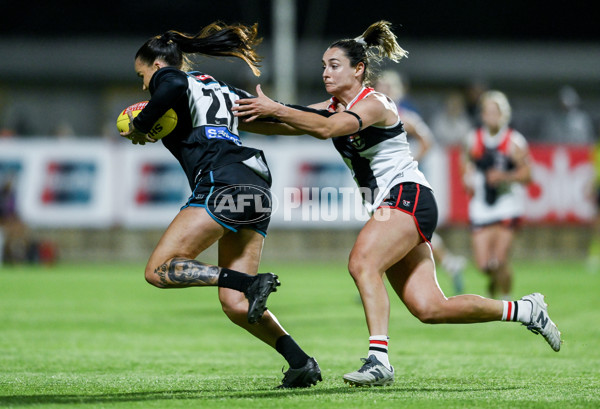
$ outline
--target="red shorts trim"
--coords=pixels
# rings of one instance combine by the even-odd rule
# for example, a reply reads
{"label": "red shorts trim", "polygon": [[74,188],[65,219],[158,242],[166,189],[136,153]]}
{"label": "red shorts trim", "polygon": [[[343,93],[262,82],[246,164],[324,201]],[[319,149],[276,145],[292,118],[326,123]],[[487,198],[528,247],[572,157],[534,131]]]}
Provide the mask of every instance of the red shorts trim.
{"label": "red shorts trim", "polygon": [[391,208],[399,210],[412,216],[418,231],[423,240],[429,243],[437,226],[438,212],[436,201],[431,189],[416,183],[409,182],[396,185],[390,191],[379,207]]}

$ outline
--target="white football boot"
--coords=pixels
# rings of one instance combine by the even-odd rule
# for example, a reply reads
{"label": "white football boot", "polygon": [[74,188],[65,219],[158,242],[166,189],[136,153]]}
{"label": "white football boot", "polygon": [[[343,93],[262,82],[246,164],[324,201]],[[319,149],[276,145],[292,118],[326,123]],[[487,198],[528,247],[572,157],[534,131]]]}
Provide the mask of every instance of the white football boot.
{"label": "white football boot", "polygon": [[561,334],[557,327],[549,317],[547,309],[547,305],[544,300],[544,295],[538,293],[534,293],[521,298],[522,301],[529,301],[532,305],[531,319],[529,324],[524,324],[529,330],[536,334],[541,334],[554,351],[558,352],[561,347]]}
{"label": "white football boot", "polygon": [[390,366],[390,369],[386,368],[374,355],[370,355],[367,359],[361,358],[364,364],[361,368],[354,372],[348,373],[343,376],[344,382],[354,386],[384,386],[392,384],[394,381],[394,368]]}

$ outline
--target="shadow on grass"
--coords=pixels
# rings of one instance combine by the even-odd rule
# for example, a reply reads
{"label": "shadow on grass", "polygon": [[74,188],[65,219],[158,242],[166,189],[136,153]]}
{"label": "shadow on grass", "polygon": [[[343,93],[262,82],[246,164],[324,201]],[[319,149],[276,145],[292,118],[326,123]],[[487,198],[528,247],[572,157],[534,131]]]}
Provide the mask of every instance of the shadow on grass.
{"label": "shadow on grass", "polygon": [[198,390],[178,390],[120,393],[92,394],[52,394],[0,396],[0,406],[47,404],[84,404],[122,402],[135,402],[161,400],[207,400],[216,399],[220,400],[227,399],[266,399],[290,396],[307,396],[346,395],[363,393],[376,394],[435,393],[452,393],[484,391],[500,391],[522,389],[515,386],[495,387],[442,387],[438,388],[432,387],[389,387],[360,388],[345,386],[328,387],[318,386],[313,388],[299,389],[276,389],[234,392],[218,389],[208,391]]}

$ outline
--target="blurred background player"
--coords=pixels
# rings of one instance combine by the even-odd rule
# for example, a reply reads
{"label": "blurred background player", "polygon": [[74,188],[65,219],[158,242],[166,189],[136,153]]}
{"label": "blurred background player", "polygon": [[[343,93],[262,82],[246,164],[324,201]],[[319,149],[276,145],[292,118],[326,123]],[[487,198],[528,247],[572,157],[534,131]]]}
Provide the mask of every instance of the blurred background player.
{"label": "blurred background player", "polygon": [[481,126],[480,103],[479,105],[480,99],[483,93],[489,90],[488,82],[482,78],[473,78],[464,86],[463,93],[465,102],[466,112],[473,128],[479,127]]}
{"label": "blurred background player", "polygon": [[480,111],[482,126],[473,131],[468,137],[465,147],[463,174],[466,189],[471,196],[469,204],[469,215],[472,232],[472,247],[477,268],[488,276],[489,282],[488,288],[489,296],[494,298],[498,295],[504,300],[510,299],[511,295],[513,275],[510,254],[516,231],[520,224],[524,211],[525,190],[524,185],[531,181],[531,160],[527,142],[521,133],[510,127],[511,109],[507,97],[501,92],[493,90],[483,93],[480,102]]}
{"label": "blurred background player", "polygon": [[[152,98],[135,119],[130,115],[130,130],[120,134],[136,143],[157,142],[147,134],[157,120],[171,107],[177,113],[178,121],[175,129],[160,141],[179,161],[188,179],[192,194],[163,234],[146,264],[145,275],[147,282],[159,288],[179,288],[197,286],[218,286],[218,295],[223,311],[230,320],[279,352],[290,365],[279,388],[309,387],[321,380],[321,372],[315,359],[308,356],[283,328],[273,314],[266,309],[267,296],[280,284],[273,273],[257,274],[264,241],[270,220],[270,197],[271,174],[262,151],[242,145],[237,127],[250,131],[257,127],[268,134],[261,123],[249,124],[239,123],[230,110],[239,97],[251,97],[248,93],[219,81],[207,74],[189,70],[189,55],[198,53],[209,56],[236,57],[245,61],[255,75],[260,75],[258,68],[260,57],[254,48],[261,42],[257,35],[257,26],[227,25],[212,23],[193,36],[171,30],[151,38],[142,45],[135,55],[134,69]],[[218,242],[218,266],[196,261],[196,257]],[[220,197],[214,190],[231,200],[240,211],[219,212],[219,204],[210,199]],[[261,207],[244,206],[244,199],[237,199],[249,194],[260,200]]]}
{"label": "blurred background player", "polygon": [[433,114],[430,121],[432,131],[437,145],[444,148],[454,147],[461,148],[464,144],[464,140],[473,128],[471,122],[467,113],[465,99],[462,93],[457,90],[451,90],[445,97],[441,109],[436,110]]}
{"label": "blurred background player", "polygon": [[[375,90],[388,96],[396,105],[398,112],[408,136],[412,138],[411,150],[415,151],[414,160],[420,163],[420,169],[427,175],[426,167],[422,163],[429,151],[435,148],[437,140],[429,127],[417,110],[415,105],[407,99],[407,91],[406,80],[396,70],[386,70],[381,72],[374,85]],[[434,258],[451,277],[455,294],[460,294],[464,292],[464,283],[463,274],[466,264],[466,259],[462,256],[455,254],[449,250],[440,234],[434,233],[431,241]],[[417,148],[413,149],[416,144]]]}

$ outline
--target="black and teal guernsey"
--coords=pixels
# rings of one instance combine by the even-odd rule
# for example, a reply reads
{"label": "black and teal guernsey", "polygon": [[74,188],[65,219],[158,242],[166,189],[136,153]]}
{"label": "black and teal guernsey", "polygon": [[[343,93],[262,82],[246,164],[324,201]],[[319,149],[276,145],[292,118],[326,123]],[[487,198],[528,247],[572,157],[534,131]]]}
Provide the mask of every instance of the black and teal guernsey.
{"label": "black and teal guernsey", "polygon": [[242,145],[238,130],[238,118],[232,114],[231,108],[239,98],[253,98],[251,94],[222,82],[207,74],[194,71],[187,73],[172,67],[165,67],[158,70],[152,77],[149,84],[151,98],[148,104],[133,121],[135,128],[147,134],[155,123],[167,110],[172,109],[176,112],[178,119],[175,129],[162,139],[162,143],[175,157],[181,165],[193,190],[199,175],[229,164],[241,162],[247,165],[270,182],[270,174],[262,151]]}

